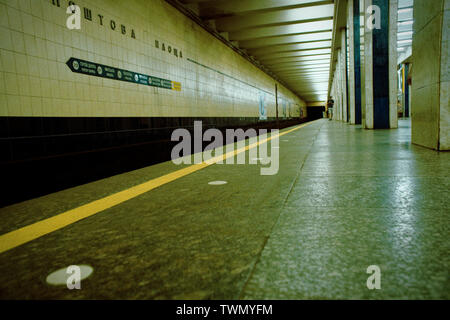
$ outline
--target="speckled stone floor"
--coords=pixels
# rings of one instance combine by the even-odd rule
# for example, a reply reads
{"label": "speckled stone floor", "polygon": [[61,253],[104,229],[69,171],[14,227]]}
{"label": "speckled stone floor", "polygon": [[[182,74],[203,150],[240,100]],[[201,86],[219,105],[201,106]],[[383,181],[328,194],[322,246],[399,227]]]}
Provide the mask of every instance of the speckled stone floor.
{"label": "speckled stone floor", "polygon": [[[409,121],[401,120],[399,130],[364,130],[359,127],[325,120],[320,120],[280,138],[280,170],[276,176],[260,176],[259,165],[213,165],[28,243],[0,254],[0,298],[5,299],[442,299],[450,299],[449,261],[450,253],[449,229],[450,153],[440,153],[410,144]],[[0,235],[178,169],[173,163],[166,162],[0,209]],[[69,290],[64,286],[52,286],[45,283],[48,273],[73,264],[88,264],[94,268],[93,274],[81,282],[82,290]],[[368,290],[366,268],[377,264],[381,270],[381,290]],[[225,185],[208,185],[212,180],[227,180]]]}

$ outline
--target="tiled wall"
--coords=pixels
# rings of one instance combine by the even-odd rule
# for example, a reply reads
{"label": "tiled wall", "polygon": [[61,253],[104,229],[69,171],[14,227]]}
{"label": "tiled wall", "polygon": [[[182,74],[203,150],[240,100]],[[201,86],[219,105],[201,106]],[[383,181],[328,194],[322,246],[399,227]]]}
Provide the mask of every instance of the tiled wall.
{"label": "tiled wall", "polygon": [[[230,128],[272,128],[278,125],[275,121],[275,80],[266,74],[162,0],[108,0],[74,1],[81,9],[81,30],[70,30],[66,27],[68,0],[0,0],[0,175],[8,190],[0,200],[0,206],[167,160],[174,143],[169,140],[174,129],[192,127],[194,120],[202,120],[205,127]],[[72,57],[181,83],[181,91],[166,89],[72,72],[66,63]],[[301,106],[304,119],[307,115],[305,103],[278,83],[280,119],[293,117],[279,123],[282,127],[298,124]],[[260,118],[260,98],[265,102],[267,120]],[[84,7],[90,9],[92,21],[84,18]],[[116,30],[111,29],[111,19],[116,23]],[[125,26],[124,35],[121,24]]]}
{"label": "tiled wall", "polygon": [[[59,0],[60,7],[54,5],[58,0],[0,0],[0,116],[87,117],[259,117],[259,93],[263,92],[269,119],[275,116],[274,80],[240,56],[162,0],[136,0],[116,1],[110,0],[74,1],[81,9],[81,30],[69,30],[66,26],[68,0]],[[65,63],[70,57],[74,57],[162,78],[180,82],[182,87],[181,92],[73,73]],[[279,97],[291,103],[291,116],[299,116],[300,106],[306,111],[306,104],[284,87],[279,84]],[[84,6],[91,10],[92,21],[86,20],[83,13]],[[116,31],[111,30],[110,19],[116,22]],[[125,36],[121,32],[122,23],[126,29]],[[131,28],[135,33],[136,39],[131,37]],[[156,48],[155,40],[159,41],[160,48]],[[168,46],[175,48],[168,54]],[[101,26],[98,14],[103,16]],[[167,51],[161,49],[163,42]],[[177,49],[178,58],[173,52]]]}

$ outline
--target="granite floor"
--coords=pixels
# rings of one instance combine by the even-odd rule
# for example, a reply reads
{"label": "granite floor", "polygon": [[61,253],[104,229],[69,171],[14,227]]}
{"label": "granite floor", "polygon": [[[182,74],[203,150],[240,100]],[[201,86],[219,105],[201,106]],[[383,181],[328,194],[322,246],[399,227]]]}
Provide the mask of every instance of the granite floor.
{"label": "granite floor", "polygon": [[[260,176],[260,165],[213,165],[167,184],[30,242],[0,254],[0,299],[450,299],[450,237],[449,230],[450,152],[440,153],[410,144],[410,122],[401,119],[399,130],[367,130],[334,121],[318,120],[299,130],[280,137],[280,169],[276,176]],[[172,162],[166,162],[0,209],[0,235],[179,169]],[[46,283],[47,274],[58,269],[81,264],[91,265],[94,270],[93,274],[81,282],[81,290],[70,290],[65,286],[53,286]],[[381,271],[381,290],[369,290],[366,285],[369,265],[378,265]],[[215,180],[227,180],[225,185],[208,185]]]}

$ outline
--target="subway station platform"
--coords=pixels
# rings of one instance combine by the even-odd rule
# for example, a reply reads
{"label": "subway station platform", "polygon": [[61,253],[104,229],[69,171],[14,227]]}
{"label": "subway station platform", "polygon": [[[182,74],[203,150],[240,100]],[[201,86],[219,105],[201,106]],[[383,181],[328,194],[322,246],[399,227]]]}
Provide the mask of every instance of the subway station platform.
{"label": "subway station platform", "polygon": [[[166,183],[67,226],[0,253],[0,298],[5,299],[441,299],[450,299],[449,223],[448,194],[450,187],[450,154],[437,152],[411,144],[410,122],[400,119],[398,130],[364,130],[359,127],[322,119],[307,124],[280,137],[280,163],[278,175],[260,176],[260,165],[212,165]],[[6,207],[1,208],[0,244],[6,234],[114,194],[189,166],[165,162]],[[82,290],[69,290],[64,286],[53,286],[46,283],[46,277],[57,269],[84,264],[92,266],[93,274],[81,282]],[[368,290],[366,269],[372,265],[380,266],[381,273],[381,290]],[[227,181],[222,185],[209,185],[210,181]]]}

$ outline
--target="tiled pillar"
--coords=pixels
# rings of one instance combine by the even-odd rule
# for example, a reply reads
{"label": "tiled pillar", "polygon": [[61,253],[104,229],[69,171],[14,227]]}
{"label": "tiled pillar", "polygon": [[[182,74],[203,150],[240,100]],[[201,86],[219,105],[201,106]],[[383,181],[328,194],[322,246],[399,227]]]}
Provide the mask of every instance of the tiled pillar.
{"label": "tiled pillar", "polygon": [[[331,98],[335,100],[336,94],[335,81],[334,79],[331,86],[331,90],[330,94]],[[328,103],[325,108],[325,109],[328,113]],[[336,74],[334,74],[334,77],[336,77]]]}
{"label": "tiled pillar", "polygon": [[359,0],[348,0],[348,19],[347,23],[348,27],[349,47],[349,93],[350,115],[350,124],[361,124],[361,75],[360,42],[360,13]]}
{"label": "tiled pillar", "polygon": [[360,40],[361,44],[360,48],[361,68],[361,103],[362,127],[365,128],[365,124],[366,118],[365,114],[366,110],[365,106],[366,100],[365,93],[366,95],[365,88],[365,55],[364,48],[365,26],[364,13],[365,7],[364,0],[360,0],[360,12],[362,16],[360,20],[361,21],[360,32]]}
{"label": "tiled pillar", "polygon": [[339,89],[337,85],[339,74],[339,59],[337,59],[336,66],[336,68],[334,72],[335,73],[333,81],[334,94],[333,97],[334,102],[333,109],[333,120],[336,120],[335,114],[338,107],[339,99]]}
{"label": "tiled pillar", "polygon": [[349,118],[348,111],[348,86],[347,67],[348,69],[347,60],[347,46],[346,33],[344,28],[341,33],[341,49],[340,58],[342,62],[341,69],[341,79],[340,77],[342,92],[342,96],[343,104],[342,108],[343,112],[342,121],[348,122]]}
{"label": "tiled pillar", "polygon": [[412,131],[412,143],[438,150],[450,150],[450,122],[449,97],[449,88],[450,72],[449,53],[450,5],[450,0],[434,0],[431,6],[429,0],[414,0],[414,6],[413,69],[411,107]]}
{"label": "tiled pillar", "polygon": [[[398,128],[397,103],[397,17],[398,0],[365,0],[365,21],[366,21],[364,42],[365,54],[365,128],[372,129]],[[371,6],[376,6],[376,12],[379,12],[379,29],[376,22],[372,30],[367,22],[373,14],[372,10],[366,11]]]}
{"label": "tiled pillar", "polygon": [[336,88],[336,97],[333,110],[333,120],[340,120],[339,117],[341,105],[341,91],[340,87],[339,80],[338,81],[340,75],[339,66],[340,62],[338,60],[337,69],[337,75],[335,84]]}
{"label": "tiled pillar", "polygon": [[404,105],[404,115],[405,117],[409,117],[410,111],[409,113],[410,108],[409,103],[409,96],[410,96],[408,80],[409,66],[409,64],[406,64],[402,67],[404,68],[403,73],[403,81],[404,99],[403,103]]}
{"label": "tiled pillar", "polygon": [[342,89],[340,80],[342,76],[341,65],[342,65],[341,56],[341,49],[338,49],[338,59],[336,68],[337,76],[336,80],[337,79],[336,83],[338,95],[337,93],[337,100],[335,104],[335,115],[334,119],[337,120],[341,120],[342,100]]}

